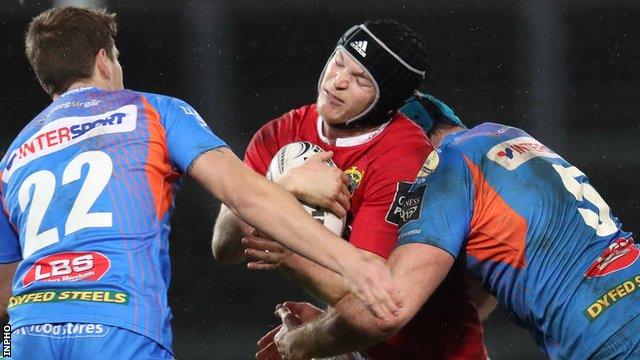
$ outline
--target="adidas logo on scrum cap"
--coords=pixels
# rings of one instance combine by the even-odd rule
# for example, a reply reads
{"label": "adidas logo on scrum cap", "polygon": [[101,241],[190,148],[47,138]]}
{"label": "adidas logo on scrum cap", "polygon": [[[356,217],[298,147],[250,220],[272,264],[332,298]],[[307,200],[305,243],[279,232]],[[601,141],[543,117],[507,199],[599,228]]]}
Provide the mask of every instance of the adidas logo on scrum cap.
{"label": "adidas logo on scrum cap", "polygon": [[355,41],[350,43],[350,46],[354,48],[362,57],[366,57],[366,55],[367,41]]}

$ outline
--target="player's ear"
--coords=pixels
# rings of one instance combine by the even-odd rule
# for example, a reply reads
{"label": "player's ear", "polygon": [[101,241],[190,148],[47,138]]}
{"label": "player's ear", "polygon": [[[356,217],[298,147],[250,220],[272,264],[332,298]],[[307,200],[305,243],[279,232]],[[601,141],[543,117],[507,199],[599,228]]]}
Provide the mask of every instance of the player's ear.
{"label": "player's ear", "polygon": [[105,49],[100,49],[96,56],[94,67],[94,74],[105,80],[110,80],[112,76],[112,65],[110,60]]}

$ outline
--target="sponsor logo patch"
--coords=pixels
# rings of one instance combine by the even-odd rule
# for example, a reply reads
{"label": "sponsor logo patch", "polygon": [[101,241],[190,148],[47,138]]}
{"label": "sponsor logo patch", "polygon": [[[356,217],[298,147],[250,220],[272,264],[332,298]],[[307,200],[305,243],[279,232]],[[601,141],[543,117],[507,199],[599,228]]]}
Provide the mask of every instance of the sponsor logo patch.
{"label": "sponsor logo patch", "polygon": [[586,272],[585,276],[589,278],[605,276],[628,267],[635,263],[640,256],[640,251],[636,246],[633,239],[629,239],[619,238],[609,245],[609,246],[596,260]]}
{"label": "sponsor logo patch", "polygon": [[530,137],[519,137],[501,143],[493,147],[487,154],[488,159],[497,163],[508,170],[514,170],[527,161],[536,157],[560,158],[560,156],[536,140]]}
{"label": "sponsor logo patch", "polygon": [[34,160],[61,150],[90,138],[108,134],[130,132],[136,130],[137,118],[137,107],[133,105],[127,105],[118,109],[98,115],[79,117],[68,117],[59,119],[47,124],[23,143],[9,155],[6,169],[2,175],[2,180],[7,183],[15,171]]}
{"label": "sponsor logo patch", "polygon": [[99,105],[99,104],[103,101],[94,99],[86,102],[70,101],[63,103],[61,103],[52,108],[48,113],[47,116],[49,116],[58,110],[63,109],[73,108],[75,107],[84,108],[88,108]]}
{"label": "sponsor logo patch", "polygon": [[8,308],[12,308],[18,306],[26,304],[39,303],[64,302],[71,301],[81,301],[107,303],[118,304],[129,304],[129,294],[125,292],[102,290],[65,290],[57,289],[55,290],[46,290],[27,293],[20,295],[12,296],[9,300]]}
{"label": "sponsor logo patch", "polygon": [[421,229],[415,229],[413,230],[412,230],[402,233],[399,235],[399,239],[403,238],[407,236],[413,235],[417,235],[421,233]]}
{"label": "sponsor logo patch", "polygon": [[110,328],[102,324],[73,323],[59,324],[52,324],[48,323],[46,324],[30,325],[16,329],[16,334],[45,337],[53,338],[74,337],[103,337],[109,333]]}
{"label": "sponsor logo patch", "polygon": [[419,219],[420,215],[422,198],[425,190],[425,186],[418,187],[415,191],[410,192],[413,183],[405,182],[398,182],[394,199],[385,219],[389,223],[400,226],[409,221]]}
{"label": "sponsor logo patch", "polygon": [[207,129],[209,129],[208,125],[206,123],[196,110],[189,106],[180,106],[180,107],[185,114],[188,115],[195,117],[199,124],[203,127]]}
{"label": "sponsor logo patch", "polygon": [[640,286],[640,275],[636,275],[611,288],[597,299],[582,312],[589,321],[593,321],[600,317],[603,313],[620,300],[637,291]]}
{"label": "sponsor logo patch", "polygon": [[27,272],[23,278],[22,282],[25,287],[39,281],[43,282],[82,281],[97,281],[110,269],[111,263],[109,258],[102,254],[97,252],[65,252],[51,255],[38,259]]}

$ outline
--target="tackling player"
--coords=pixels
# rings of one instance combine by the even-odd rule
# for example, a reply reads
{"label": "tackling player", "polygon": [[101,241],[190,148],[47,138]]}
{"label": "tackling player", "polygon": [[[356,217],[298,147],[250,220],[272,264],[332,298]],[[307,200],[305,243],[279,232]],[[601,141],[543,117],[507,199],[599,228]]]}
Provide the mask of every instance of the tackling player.
{"label": "tackling player", "polygon": [[[389,312],[397,309],[389,273],[382,262],[364,258],[359,252],[317,223],[290,194],[248,169],[207,126],[191,106],[175,98],[123,89],[122,70],[115,45],[116,25],[114,15],[99,11],[68,7],[46,11],[32,21],[26,36],[27,56],[44,90],[53,98],[53,102],[22,130],[0,163],[0,197],[2,204],[0,215],[0,315],[5,316],[7,305],[13,330],[13,357],[21,359],[86,359],[99,353],[102,358],[172,358],[170,316],[166,295],[170,277],[168,250],[169,217],[181,177],[188,173],[240,217],[290,248],[342,274],[377,314],[390,318]],[[11,299],[9,281],[15,272]]]}
{"label": "tackling player", "polygon": [[[404,209],[414,211],[399,230],[399,245],[388,261],[405,297],[406,305],[395,324],[376,321],[347,296],[336,305],[337,311],[332,310],[312,321],[316,314],[303,304],[289,304],[290,312],[279,310],[288,325],[276,337],[275,342],[284,359],[303,359],[326,356],[366,347],[398,331],[432,295],[456,259],[464,259],[468,272],[482,281],[516,323],[529,329],[542,351],[551,359],[640,359],[640,306],[640,251],[634,243],[631,233],[621,230],[621,224],[582,172],[522,130],[494,123],[486,123],[469,130],[453,126],[440,126],[440,135],[433,136],[430,141],[439,148],[427,157],[409,195],[413,202]],[[340,336],[351,336],[360,346],[341,348]],[[273,332],[260,341],[265,349],[275,337]],[[305,325],[291,330],[299,321],[308,321]]]}
{"label": "tackling player", "polygon": [[[397,236],[397,225],[407,214],[402,212],[403,192],[408,190],[424,159],[432,149],[423,131],[397,110],[423,80],[426,63],[426,52],[416,33],[392,20],[366,22],[352,28],[342,36],[319,78],[317,102],[292,111],[262,127],[254,136],[245,154],[245,163],[264,175],[273,157],[282,146],[295,141],[309,141],[331,152],[335,163],[347,174],[350,193],[341,185],[339,172],[331,181],[319,175],[323,171],[333,174],[337,171],[318,161],[311,161],[281,178],[280,183],[302,200],[327,207],[342,215],[348,209],[346,238],[371,258],[386,259],[393,249]],[[416,320],[407,325],[398,336],[368,350],[365,356],[376,359],[400,358],[417,359],[428,357],[443,359],[486,359],[482,330],[476,310],[465,292],[466,285],[460,272],[454,271]],[[246,255],[252,260],[248,267],[258,269],[280,267],[311,292],[331,306],[348,293],[340,279],[322,267],[288,252],[272,242],[247,234],[251,231],[223,208],[217,221],[213,242],[214,254],[218,260],[229,261],[240,259]],[[316,192],[308,187],[333,190],[323,203],[314,202]],[[245,236],[243,243],[247,250],[239,243],[243,232]],[[341,341],[350,342],[349,337],[342,337]]]}

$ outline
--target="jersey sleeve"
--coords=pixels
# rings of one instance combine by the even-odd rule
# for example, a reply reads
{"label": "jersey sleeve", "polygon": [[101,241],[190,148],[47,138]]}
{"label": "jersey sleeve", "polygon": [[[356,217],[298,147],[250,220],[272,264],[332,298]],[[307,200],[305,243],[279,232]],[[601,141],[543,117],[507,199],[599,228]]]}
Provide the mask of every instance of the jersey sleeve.
{"label": "jersey sleeve", "polygon": [[463,154],[459,148],[445,147],[444,149],[432,152],[425,161],[405,201],[403,209],[406,215],[399,230],[398,241],[398,246],[411,243],[419,243],[432,245],[447,251],[455,258],[459,255],[469,232],[473,206],[473,181]]}
{"label": "jersey sleeve", "polygon": [[384,258],[388,258],[396,244],[399,221],[398,209],[403,201],[403,193],[408,191],[410,184],[416,176],[425,157],[431,148],[426,139],[408,147],[397,148],[387,152],[375,161],[375,165],[367,170],[371,176],[366,180],[363,201],[354,218],[351,235],[349,241],[358,248],[372,252]]}
{"label": "jersey sleeve", "polygon": [[165,131],[168,152],[173,166],[183,173],[186,173],[193,161],[203,153],[210,150],[221,147],[227,147],[227,144],[217,136],[212,131],[193,107],[181,100],[174,98],[162,96],[148,96],[149,103],[158,110],[160,117],[160,121]]}
{"label": "jersey sleeve", "polygon": [[246,165],[255,171],[265,176],[272,159],[281,147],[293,141],[295,133],[292,123],[296,112],[292,111],[276,119],[269,122],[260,128],[253,136],[246,150],[244,160]]}
{"label": "jersey sleeve", "polygon": [[[4,210],[4,205],[0,209],[0,263],[10,263],[22,260],[19,242],[19,237],[9,220],[7,214]],[[0,201],[3,201],[3,195],[0,189]]]}

